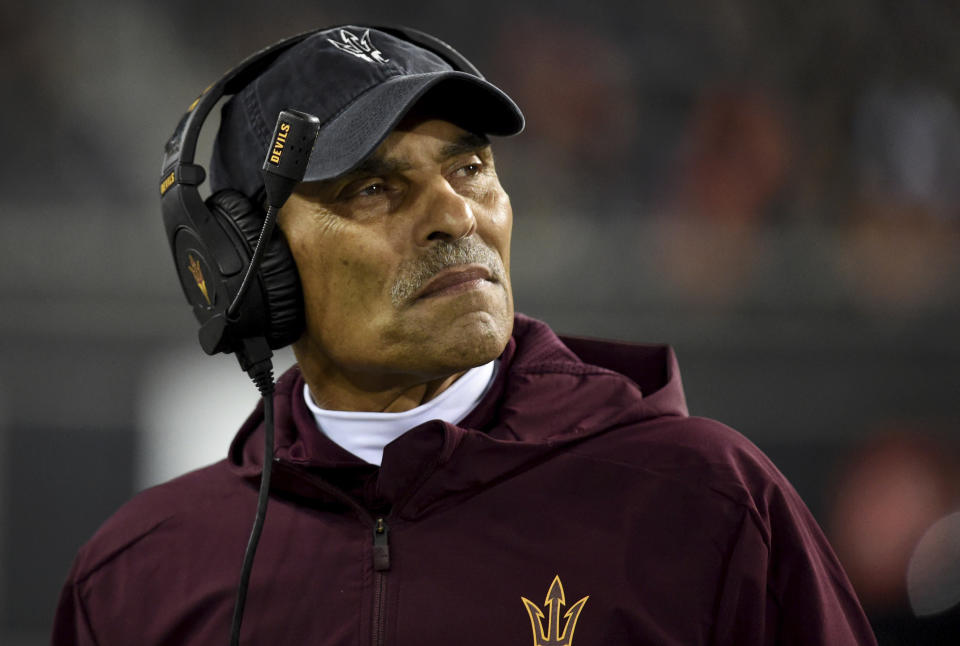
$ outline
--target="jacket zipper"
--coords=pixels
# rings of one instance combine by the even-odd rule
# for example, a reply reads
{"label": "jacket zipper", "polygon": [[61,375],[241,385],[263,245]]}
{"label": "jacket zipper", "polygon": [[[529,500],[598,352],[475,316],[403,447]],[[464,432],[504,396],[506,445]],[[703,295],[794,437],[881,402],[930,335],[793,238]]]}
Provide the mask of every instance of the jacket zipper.
{"label": "jacket zipper", "polygon": [[367,510],[353,499],[322,479],[304,472],[293,465],[289,465],[282,460],[275,458],[275,466],[280,465],[282,469],[291,473],[343,501],[353,508],[365,523],[373,529],[374,602],[373,607],[372,642],[374,646],[382,646],[385,638],[385,616],[387,577],[386,573],[390,568],[389,528],[384,517],[374,518]]}
{"label": "jacket zipper", "polygon": [[374,567],[374,597],[372,633],[372,640],[373,646],[382,646],[385,638],[385,622],[386,588],[387,580],[386,573],[390,567],[389,542],[389,529],[383,517],[377,518],[374,529],[374,545],[373,549]]}

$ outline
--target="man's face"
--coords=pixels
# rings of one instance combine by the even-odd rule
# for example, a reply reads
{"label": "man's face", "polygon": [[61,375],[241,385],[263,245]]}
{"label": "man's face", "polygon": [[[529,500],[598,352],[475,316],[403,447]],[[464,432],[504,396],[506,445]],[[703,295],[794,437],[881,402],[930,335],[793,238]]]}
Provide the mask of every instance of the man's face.
{"label": "man's face", "polygon": [[512,221],[511,206],[495,172],[491,150],[487,142],[446,121],[428,120],[397,128],[356,171],[331,181],[301,184],[279,214],[279,224],[287,238],[301,278],[306,310],[306,332],[295,346],[298,360],[329,378],[345,377],[373,388],[387,387],[390,383],[414,383],[449,375],[494,359],[501,353],[512,331],[513,308],[509,274],[509,250]]}

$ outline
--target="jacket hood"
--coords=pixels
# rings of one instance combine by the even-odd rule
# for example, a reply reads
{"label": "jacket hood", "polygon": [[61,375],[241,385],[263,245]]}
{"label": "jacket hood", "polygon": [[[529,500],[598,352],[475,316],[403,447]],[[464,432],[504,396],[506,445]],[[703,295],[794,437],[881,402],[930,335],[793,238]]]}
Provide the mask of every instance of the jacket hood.
{"label": "jacket hood", "polygon": [[[415,427],[386,447],[382,466],[379,470],[342,449],[320,432],[302,397],[304,380],[296,365],[280,377],[275,390],[275,476],[271,487],[311,498],[328,497],[331,474],[337,480],[375,476],[378,498],[393,504],[402,499],[408,513],[421,513],[452,493],[468,491],[514,472],[565,447],[611,430],[665,416],[688,415],[677,362],[669,346],[632,344],[557,336],[544,323],[517,313],[512,337],[500,359],[497,374],[485,397],[458,426],[435,420]],[[236,473],[257,480],[263,460],[263,411],[261,402],[237,433],[228,457]],[[423,497],[424,484],[442,471],[442,489]]]}

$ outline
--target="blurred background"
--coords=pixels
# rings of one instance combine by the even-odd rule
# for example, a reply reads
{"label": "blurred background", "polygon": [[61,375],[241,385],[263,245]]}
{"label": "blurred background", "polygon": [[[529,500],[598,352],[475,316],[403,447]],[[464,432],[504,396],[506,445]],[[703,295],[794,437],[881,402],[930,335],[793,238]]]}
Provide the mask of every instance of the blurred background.
{"label": "blurred background", "polygon": [[[21,2],[0,3],[0,126],[6,147],[0,178],[0,643],[11,646],[45,645],[60,584],[78,547],[114,509],[139,489],[223,456],[230,437],[258,397],[231,357],[206,358],[196,342],[196,326],[178,287],[161,224],[157,191],[161,146],[194,96],[240,59],[286,35],[341,22],[403,23],[450,41],[520,103],[529,121],[524,135],[495,143],[499,173],[515,204],[513,274],[518,310],[546,320],[559,332],[673,344],[679,356],[691,411],[732,424],[769,454],[798,489],[831,539],[861,597],[882,645],[949,644],[960,642],[960,129],[960,4],[953,1],[834,0],[821,6],[783,0],[553,1],[547,11],[530,0],[479,3],[419,2],[217,2],[124,0]],[[278,371],[293,362],[289,353],[280,353]]]}

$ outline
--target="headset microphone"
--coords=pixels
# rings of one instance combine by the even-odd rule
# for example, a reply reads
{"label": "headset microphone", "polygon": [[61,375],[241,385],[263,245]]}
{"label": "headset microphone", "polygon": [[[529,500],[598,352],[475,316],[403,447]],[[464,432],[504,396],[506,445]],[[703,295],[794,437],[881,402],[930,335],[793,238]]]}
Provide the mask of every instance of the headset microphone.
{"label": "headset microphone", "polygon": [[290,195],[296,184],[302,181],[320,126],[320,120],[312,115],[294,110],[283,110],[279,115],[272,139],[272,146],[268,151],[261,170],[265,185],[268,206],[280,208]]}

